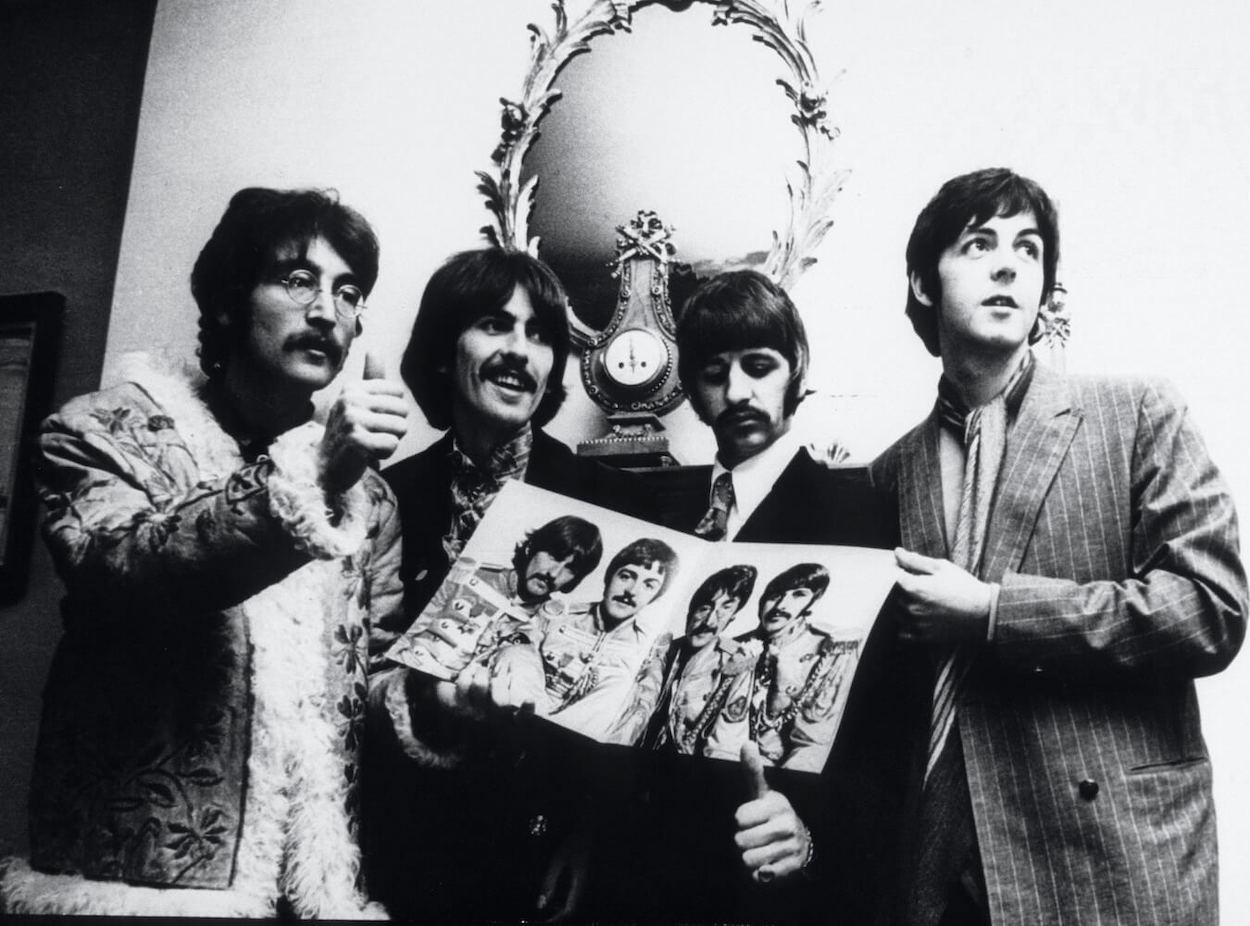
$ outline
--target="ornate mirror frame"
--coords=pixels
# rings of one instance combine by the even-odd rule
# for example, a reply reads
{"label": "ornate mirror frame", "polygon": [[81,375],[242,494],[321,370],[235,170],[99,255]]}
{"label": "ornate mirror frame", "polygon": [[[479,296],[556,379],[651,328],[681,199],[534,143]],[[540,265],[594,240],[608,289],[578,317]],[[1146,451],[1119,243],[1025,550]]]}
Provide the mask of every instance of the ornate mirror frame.
{"label": "ornate mirror frame", "polygon": [[789,198],[788,227],[772,232],[772,243],[762,271],[783,287],[789,287],[816,258],[812,255],[833,223],[830,208],[850,172],[833,166],[832,150],[839,133],[828,121],[827,94],[806,41],[806,17],[819,7],[819,0],[593,0],[581,18],[569,23],[564,0],[552,0],[556,26],[551,33],[532,23],[528,26],[531,45],[530,65],[519,99],[502,98],[501,139],[492,155],[492,168],[475,172],[493,220],[480,230],[493,245],[537,253],[539,240],[529,236],[528,226],[540,177],[532,176],[522,184],[523,160],[539,134],[539,123],[562,94],[554,85],[562,69],[575,57],[589,51],[593,38],[631,30],[633,13],[658,2],[680,11],[697,2],[715,5],[711,25],[742,24],[751,30],[752,39],[770,48],[781,60],[790,76],[776,80],[795,108],[790,118],[802,137],[803,155],[785,182]]}
{"label": "ornate mirror frame", "polygon": [[[832,205],[851,172],[834,164],[833,150],[840,131],[830,123],[827,107],[828,94],[806,40],[807,16],[820,8],[820,0],[592,0],[580,17],[570,23],[564,0],[553,0],[554,29],[550,32],[530,22],[530,65],[517,100],[501,97],[501,137],[491,156],[492,167],[475,172],[493,222],[480,230],[493,245],[538,254],[540,241],[529,234],[529,224],[540,179],[537,173],[522,181],[523,161],[540,134],[540,122],[563,93],[554,86],[564,67],[574,58],[589,51],[594,38],[631,31],[633,14],[656,3],[682,12],[696,3],[713,5],[711,26],[740,24],[750,30],[751,38],[775,52],[789,76],[775,79],[794,108],[789,119],[801,135],[802,155],[787,175],[788,221],[784,228],[772,231],[771,246],[761,270],[786,290],[818,259],[813,254],[833,224]],[[597,332],[572,317],[574,343],[583,353],[581,374],[591,396],[606,412],[665,412],[684,396],[676,378],[667,376],[655,395],[635,395],[627,388],[613,399],[610,379],[604,376],[603,355],[626,324],[648,314],[632,303],[629,281],[624,279],[618,305],[609,326]],[[1054,297],[1041,313],[1043,342],[1061,366],[1070,329],[1063,286],[1057,286]],[[666,292],[656,292],[651,302],[652,327],[674,349]],[[622,274],[621,260],[615,262],[615,274]],[[618,248],[630,242],[620,238]]]}

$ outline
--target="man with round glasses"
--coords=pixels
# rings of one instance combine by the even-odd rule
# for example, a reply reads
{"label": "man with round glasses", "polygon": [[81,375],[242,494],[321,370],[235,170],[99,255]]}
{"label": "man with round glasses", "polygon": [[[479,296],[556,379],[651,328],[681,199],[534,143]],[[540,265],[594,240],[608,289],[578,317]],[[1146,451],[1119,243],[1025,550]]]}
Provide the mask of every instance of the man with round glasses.
{"label": "man with round glasses", "polygon": [[73,400],[44,424],[40,442],[40,493],[49,511],[43,531],[68,592],[63,604],[65,629],[47,685],[30,799],[31,859],[0,862],[0,910],[11,913],[353,918],[382,913],[361,894],[357,832],[358,787],[370,630],[400,617],[399,526],[393,496],[370,465],[392,453],[405,428],[406,405],[400,385],[367,376],[345,388],[323,426],[312,421],[312,393],[333,381],[361,327],[360,314],[378,273],[378,239],[364,218],[325,193],[252,188],[236,194],[195,264],[190,283],[200,310],[200,377],[131,364],[119,385]]}
{"label": "man with round glasses", "polygon": [[[293,271],[282,280],[289,296],[299,305],[305,307],[313,303],[323,291],[315,274],[308,270],[299,269]],[[332,290],[336,311],[341,318],[349,321],[357,319],[365,310],[364,294],[355,284],[344,283]]]}

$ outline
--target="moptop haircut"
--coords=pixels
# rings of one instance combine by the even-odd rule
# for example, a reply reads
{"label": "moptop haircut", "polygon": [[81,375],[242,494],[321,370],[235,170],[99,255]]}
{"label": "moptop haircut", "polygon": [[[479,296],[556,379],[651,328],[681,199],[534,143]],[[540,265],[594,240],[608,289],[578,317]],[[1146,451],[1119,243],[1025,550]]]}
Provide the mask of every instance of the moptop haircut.
{"label": "moptop haircut", "polygon": [[813,603],[822,597],[830,584],[830,577],[826,567],[813,563],[801,563],[787,569],[772,579],[765,588],[760,599],[761,608],[765,602],[786,592],[798,588],[804,588],[812,592]]}
{"label": "moptop haircut", "polygon": [[692,611],[712,603],[720,595],[738,600],[739,610],[748,600],[753,592],[758,571],[754,566],[740,564],[721,569],[706,578],[692,595],[688,610]]}
{"label": "moptop haircut", "polygon": [[679,311],[676,323],[679,377],[696,413],[706,422],[706,411],[698,404],[697,375],[709,359],[723,352],[764,347],[778,351],[790,364],[790,376],[783,407],[786,417],[792,415],[803,397],[810,352],[804,324],[793,302],[784,290],[762,273],[752,270],[724,272],[703,282],[691,294]]}
{"label": "moptop haircut", "polygon": [[491,248],[454,253],[431,277],[424,291],[399,371],[431,426],[441,430],[451,427],[453,395],[452,372],[459,336],[483,317],[501,312],[519,286],[527,294],[538,322],[545,330],[554,353],[546,390],[531,421],[538,428],[552,420],[566,398],[563,380],[569,349],[569,325],[565,290],[553,271],[543,262],[525,252]]}
{"label": "moptop haircut", "polygon": [[223,216],[197,258],[190,278],[192,294],[199,308],[199,357],[201,369],[211,378],[222,375],[230,350],[247,329],[251,295],[284,251],[294,250],[297,258],[305,257],[311,241],[322,237],[347,264],[367,297],[378,277],[379,243],[373,228],[359,212],[339,202],[336,190],[283,190],[255,187],[242,189],[232,197]]}
{"label": "moptop haircut", "polygon": [[658,598],[664,594],[678,568],[678,554],[663,541],[651,538],[642,538],[632,542],[620,550],[611,560],[604,574],[605,589],[612,577],[624,566],[631,565],[649,569],[658,564],[663,573],[663,580],[660,588],[655,597]]}
{"label": "moptop haircut", "polygon": [[[1040,185],[1005,168],[988,168],[959,176],[947,181],[919,214],[908,242],[906,252],[908,283],[906,313],[919,337],[932,355],[940,356],[937,312],[941,302],[941,285],[938,273],[938,262],[943,252],[955,242],[967,227],[979,225],[995,216],[1009,217],[1032,210],[1043,245],[1043,303],[1049,298],[1054,288],[1059,257],[1059,234],[1057,212],[1052,202]],[[917,299],[911,285],[913,274],[920,281],[921,289],[935,305],[927,307]],[[1030,344],[1041,338],[1040,318],[1030,335]]]}
{"label": "moptop haircut", "polygon": [[537,552],[544,551],[557,560],[573,557],[569,566],[575,576],[567,586],[558,591],[567,591],[577,586],[583,578],[595,569],[601,560],[603,549],[601,535],[597,526],[577,516],[565,515],[548,522],[527,534],[524,540],[515,546],[512,564],[518,575],[523,575],[527,564]]}

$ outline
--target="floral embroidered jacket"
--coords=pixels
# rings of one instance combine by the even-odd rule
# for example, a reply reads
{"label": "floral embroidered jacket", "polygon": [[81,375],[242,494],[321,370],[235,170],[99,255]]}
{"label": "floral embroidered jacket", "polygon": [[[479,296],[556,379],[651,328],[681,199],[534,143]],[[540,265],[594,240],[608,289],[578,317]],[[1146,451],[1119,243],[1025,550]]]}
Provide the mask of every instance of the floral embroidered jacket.
{"label": "floral embroidered jacket", "polygon": [[72,401],[43,425],[39,487],[48,512],[43,532],[68,591],[63,607],[65,630],[47,684],[30,801],[32,858],[0,866],[0,895],[10,912],[273,915],[280,899],[299,915],[348,917],[381,913],[361,892],[357,832],[358,760],[367,694],[367,650],[373,625],[396,632],[401,610],[399,525],[393,495],[373,471],[330,507],[314,478],[321,427],[311,422],[284,433],[249,463],[188,380],[142,368],[126,383]]}

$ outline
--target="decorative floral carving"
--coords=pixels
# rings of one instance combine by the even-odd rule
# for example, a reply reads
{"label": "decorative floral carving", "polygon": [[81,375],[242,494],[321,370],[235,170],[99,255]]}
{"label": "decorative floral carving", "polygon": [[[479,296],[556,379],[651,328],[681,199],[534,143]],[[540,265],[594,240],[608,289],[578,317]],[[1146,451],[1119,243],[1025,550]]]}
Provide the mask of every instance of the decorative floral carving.
{"label": "decorative floral carving", "polygon": [[617,226],[616,255],[609,265],[612,269],[611,277],[619,279],[623,268],[628,261],[636,257],[650,257],[665,265],[676,255],[676,247],[672,241],[672,228],[666,225],[656,212],[649,210],[640,210],[627,224]]}
{"label": "decorative floral carving", "polygon": [[[828,121],[827,96],[806,41],[806,15],[819,7],[819,0],[699,0],[715,4],[712,25],[742,24],[752,30],[752,38],[774,51],[789,70],[790,78],[776,80],[796,108],[790,119],[802,135],[804,154],[797,162],[797,173],[788,179],[789,217],[786,229],[775,231],[763,271],[783,286],[788,286],[817,259],[811,255],[832,225],[831,207],[849,172],[831,168],[831,148],[839,133]],[[539,134],[538,124],[562,94],[553,85],[563,67],[573,58],[590,50],[590,40],[602,35],[630,31],[633,12],[660,0],[593,0],[582,16],[570,25],[563,0],[554,0],[555,25],[550,33],[534,23],[528,26],[531,39],[530,65],[519,101],[502,98],[501,139],[492,155],[495,169],[477,172],[478,186],[493,217],[492,225],[482,226],[482,234],[495,245],[537,253],[539,240],[528,236],[528,224],[538,183],[537,175],[521,185],[522,161]]]}
{"label": "decorative floral carving", "polygon": [[1040,309],[1039,318],[1042,328],[1042,339],[1048,347],[1061,349],[1065,347],[1071,332],[1071,317],[1066,304],[1067,291],[1061,283],[1055,283],[1049,301]]}

